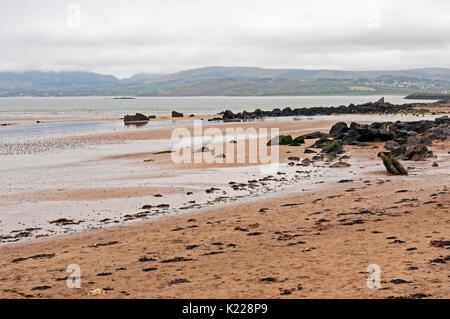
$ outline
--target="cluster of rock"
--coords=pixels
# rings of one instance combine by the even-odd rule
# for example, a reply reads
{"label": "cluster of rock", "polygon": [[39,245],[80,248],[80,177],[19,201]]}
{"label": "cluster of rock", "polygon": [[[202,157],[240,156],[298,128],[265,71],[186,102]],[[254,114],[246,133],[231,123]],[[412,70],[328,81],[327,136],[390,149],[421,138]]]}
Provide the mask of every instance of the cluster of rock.
{"label": "cluster of rock", "polygon": [[[123,119],[124,119],[124,122],[138,122],[149,121],[150,119],[154,119],[157,117],[154,115],[146,116],[146,115],[139,113],[134,114],[136,115],[125,115]],[[172,111],[171,114],[172,118],[184,117],[184,114],[176,111]],[[192,117],[195,115],[191,114],[190,117]]]}
{"label": "cluster of rock", "polygon": [[450,120],[447,115],[435,119],[434,121],[430,120],[425,120],[409,122],[404,122],[398,121],[393,123],[385,122],[375,122],[369,125],[365,124],[351,123],[349,127],[345,122],[337,122],[330,130],[330,136],[344,145],[363,145],[367,142],[378,142],[382,141],[386,142],[385,148],[390,151],[384,154],[395,158],[399,158],[405,160],[422,160],[432,157],[433,153],[426,146],[433,146],[433,140],[446,140],[450,134],[449,124]]}
{"label": "cluster of rock", "polygon": [[295,146],[299,146],[302,144],[304,144],[306,139],[317,139],[314,144],[305,149],[305,153],[318,153],[309,148],[316,148],[321,149],[319,152],[329,157],[335,157],[339,154],[344,153],[343,147],[340,142],[336,140],[330,139],[330,135],[325,133],[319,132],[314,132],[308,134],[302,135],[294,138],[290,135],[281,135],[273,138],[267,142],[267,146],[282,145]]}
{"label": "cluster of rock", "polygon": [[304,116],[324,115],[341,114],[364,114],[387,113],[406,113],[414,111],[417,112],[427,112],[424,110],[415,110],[412,108],[416,107],[427,106],[429,103],[408,103],[399,105],[395,105],[385,101],[382,97],[378,102],[370,102],[357,105],[354,104],[344,105],[336,107],[321,107],[299,108],[292,109],[288,107],[283,109],[276,108],[271,111],[265,111],[258,109],[252,112],[243,111],[238,113],[234,113],[229,110],[224,111],[221,118],[215,118],[211,120],[237,121],[254,119],[264,117]]}
{"label": "cluster of rock", "polygon": [[447,140],[450,135],[450,119],[447,115],[431,120],[425,120],[409,122],[404,122],[398,121],[393,123],[387,122],[375,122],[371,124],[366,124],[352,123],[348,125],[344,122],[339,122],[333,125],[328,134],[320,132],[316,132],[300,136],[294,138],[290,135],[280,135],[270,140],[267,144],[268,146],[277,145],[285,145],[296,146],[305,143],[305,139],[317,139],[312,145],[305,149],[305,153],[316,153],[309,148],[320,148],[320,153],[329,157],[335,157],[339,154],[343,153],[343,145],[350,145],[367,146],[367,142],[386,142],[385,147],[388,151],[379,153],[388,172],[392,174],[407,174],[407,170],[401,165],[398,159],[418,161],[433,157],[433,152],[426,147],[433,145],[433,140]]}

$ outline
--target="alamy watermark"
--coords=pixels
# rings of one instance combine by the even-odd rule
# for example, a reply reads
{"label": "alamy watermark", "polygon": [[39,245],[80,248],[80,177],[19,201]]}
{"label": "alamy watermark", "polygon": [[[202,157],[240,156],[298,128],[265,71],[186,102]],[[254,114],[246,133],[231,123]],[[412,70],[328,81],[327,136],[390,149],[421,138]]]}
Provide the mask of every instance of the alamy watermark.
{"label": "alamy watermark", "polygon": [[367,273],[370,273],[370,276],[367,278],[366,283],[367,287],[371,289],[375,288],[380,290],[381,286],[381,269],[379,265],[375,264],[371,264],[366,268]]}
{"label": "alamy watermark", "polygon": [[195,119],[192,131],[182,127],[173,129],[171,138],[174,143],[172,148],[171,157],[173,163],[178,164],[186,163],[227,164],[251,164],[260,165],[261,173],[266,173],[277,172],[279,167],[279,150],[278,143],[274,143],[268,147],[267,141],[276,139],[279,135],[279,128],[243,128],[239,127],[225,128],[224,131],[217,127],[210,127],[203,129],[202,121]]}
{"label": "alamy watermark", "polygon": [[81,288],[81,268],[76,264],[71,264],[67,266],[66,272],[70,273],[66,280],[66,284],[69,289],[77,288]]}
{"label": "alamy watermark", "polygon": [[68,5],[66,9],[66,15],[67,13],[66,22],[66,27],[69,29],[77,29],[81,27],[82,18],[81,13],[81,8],[79,5],[73,3],[69,5]]}

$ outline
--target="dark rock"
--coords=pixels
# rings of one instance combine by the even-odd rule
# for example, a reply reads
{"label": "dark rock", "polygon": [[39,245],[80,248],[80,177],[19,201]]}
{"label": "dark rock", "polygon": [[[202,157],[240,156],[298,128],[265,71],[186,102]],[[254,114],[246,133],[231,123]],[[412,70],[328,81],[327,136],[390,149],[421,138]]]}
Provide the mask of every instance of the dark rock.
{"label": "dark rock", "polygon": [[299,136],[294,139],[293,140],[291,144],[293,146],[299,146],[300,144],[304,144],[305,142],[305,140],[303,136]]}
{"label": "dark rock", "polygon": [[380,153],[380,157],[382,158],[383,162],[384,165],[389,174],[398,175],[407,175],[407,171],[395,158],[388,156],[384,153]]}
{"label": "dark rock", "polygon": [[415,146],[421,144],[423,144],[427,146],[431,146],[433,145],[431,139],[427,137],[420,137],[412,136],[407,138],[406,145],[407,147],[411,146]]}
{"label": "dark rock", "polygon": [[290,135],[285,135],[287,136],[281,135],[271,139],[267,144],[267,146],[280,145],[288,145],[292,143],[293,141],[292,136]]}
{"label": "dark rock", "polygon": [[207,146],[203,146],[203,147],[197,150],[196,152],[209,152],[211,151]]}
{"label": "dark rock", "polygon": [[385,149],[389,150],[393,150],[401,146],[400,145],[398,142],[397,142],[393,140],[390,140],[386,142]]}
{"label": "dark rock", "polygon": [[353,130],[350,130],[342,137],[341,142],[344,145],[356,145],[361,136],[359,133]]}
{"label": "dark rock", "polygon": [[433,152],[428,150],[428,149],[424,144],[421,144],[408,148],[402,157],[405,160],[410,160],[417,161],[424,160],[433,156]]}
{"label": "dark rock", "polygon": [[178,117],[182,117],[184,116],[183,114],[176,111],[172,111],[172,118]]}
{"label": "dark rock", "polygon": [[233,112],[229,110],[227,110],[223,112],[223,119],[228,119],[228,120],[236,118],[235,117],[235,116]]}
{"label": "dark rock", "polygon": [[307,158],[306,158],[304,159],[303,159],[301,163],[303,167],[304,166],[309,166],[311,164],[311,160]]}
{"label": "dark rock", "polygon": [[343,152],[343,148],[341,144],[339,142],[335,141],[334,141],[322,148],[321,153],[329,154],[330,155],[335,155],[332,157],[336,157],[336,154],[341,153]]}
{"label": "dark rock", "polygon": [[425,134],[426,137],[432,140],[437,139],[445,139],[447,136],[447,129],[444,127],[435,127],[437,128],[432,128],[428,130]]}
{"label": "dark rock", "polygon": [[349,130],[348,125],[344,122],[338,122],[332,126],[330,130],[329,135],[333,137],[338,137],[342,135],[348,131]]}
{"label": "dark rock", "polygon": [[350,167],[351,165],[351,164],[344,162],[338,162],[336,163],[335,163],[329,166],[331,168],[339,168]]}
{"label": "dark rock", "polygon": [[450,118],[446,115],[441,117],[435,118],[435,122],[438,124],[450,124]]}
{"label": "dark rock", "polygon": [[149,118],[146,116],[140,113],[136,113],[135,115],[125,115],[124,118],[124,122],[128,122],[143,121],[149,121]]}
{"label": "dark rock", "polygon": [[310,133],[303,135],[304,139],[313,139],[329,137],[329,135],[325,133],[319,132],[321,131],[315,131],[317,132]]}
{"label": "dark rock", "polygon": [[393,157],[399,157],[406,153],[407,149],[408,148],[404,145],[403,145],[391,150],[392,151],[388,154]]}
{"label": "dark rock", "polygon": [[315,148],[323,148],[325,147],[332,142],[334,141],[326,137],[322,137],[320,138],[310,147]]}
{"label": "dark rock", "polygon": [[317,152],[308,148],[307,147],[304,151],[305,154],[310,153],[317,153]]}

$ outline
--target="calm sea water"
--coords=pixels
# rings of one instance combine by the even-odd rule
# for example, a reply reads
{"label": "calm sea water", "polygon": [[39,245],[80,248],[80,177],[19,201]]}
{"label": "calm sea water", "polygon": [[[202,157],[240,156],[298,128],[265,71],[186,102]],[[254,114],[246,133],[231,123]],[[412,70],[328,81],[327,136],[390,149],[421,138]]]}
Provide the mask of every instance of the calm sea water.
{"label": "calm sea water", "polygon": [[[347,105],[351,102],[355,104],[378,100],[382,96],[302,96],[298,97],[141,97],[134,99],[114,99],[110,97],[24,97],[0,98],[0,121],[64,119],[90,119],[119,118],[126,114],[132,114],[139,112],[148,115],[167,116],[174,110],[186,114],[215,114],[226,109],[234,111],[252,111],[258,108],[265,110],[270,110],[276,107],[280,108],[289,107],[293,108],[300,107],[331,106]],[[397,104],[412,102],[414,100],[404,100],[402,96],[385,96],[385,100]]]}

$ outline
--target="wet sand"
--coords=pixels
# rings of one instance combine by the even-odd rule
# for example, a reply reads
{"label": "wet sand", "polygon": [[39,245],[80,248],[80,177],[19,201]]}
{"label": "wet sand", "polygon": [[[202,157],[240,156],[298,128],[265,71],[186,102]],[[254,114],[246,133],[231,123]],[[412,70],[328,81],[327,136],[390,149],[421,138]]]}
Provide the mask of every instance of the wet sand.
{"label": "wet sand", "polygon": [[[292,188],[304,178],[308,181],[309,176],[289,172],[304,168],[289,165],[288,156],[311,157],[315,154],[304,154],[305,145],[298,147],[280,147],[280,159],[287,176],[280,175],[263,196],[256,196],[251,189],[242,197],[225,186],[230,180],[203,181],[191,189],[184,184],[172,184],[171,179],[181,181],[187,170],[203,172],[209,169],[239,169],[243,164],[220,165],[190,164],[176,165],[170,162],[170,154],[155,154],[151,152],[127,152],[121,155],[105,156],[69,166],[92,167],[95,171],[97,166],[114,171],[121,165],[130,169],[130,173],[140,169],[148,170],[148,174],[110,175],[108,181],[124,183],[119,187],[105,184],[108,179],[100,179],[104,187],[66,188],[49,188],[8,195],[7,202],[61,203],[90,201],[101,205],[100,200],[132,198],[138,200],[126,213],[139,214],[139,203],[159,204],[169,201],[175,193],[182,193],[184,202],[204,195],[207,183],[218,184],[237,200],[218,205],[206,205],[162,218],[125,225],[112,222],[110,227],[25,242],[7,244],[0,247],[0,279],[2,283],[0,296],[12,298],[28,297],[33,298],[211,298],[378,298],[397,297],[420,298],[450,298],[449,246],[444,243],[450,240],[449,222],[449,142],[438,142],[432,148],[439,158],[424,162],[407,162],[413,172],[408,176],[388,176],[375,154],[383,149],[384,143],[371,143],[366,147],[344,146],[352,164],[349,169],[335,168],[345,172],[344,176],[333,180],[320,175],[314,180],[315,186],[296,190]],[[337,120],[241,123],[226,123],[218,127],[281,127],[280,133],[291,133],[295,136],[317,130],[327,131]],[[170,138],[170,129],[160,129],[96,134],[82,137],[95,141],[109,139],[115,141]],[[81,266],[81,289],[70,289],[66,287],[67,267],[70,263]],[[381,289],[368,289],[366,269],[371,263],[381,266]],[[133,181],[146,181],[149,185],[136,187]],[[153,184],[161,177],[168,180],[166,184]],[[283,178],[293,183],[285,190]],[[431,166],[433,161],[439,162],[438,169]],[[239,175],[228,174],[231,181]],[[189,190],[194,197],[184,197]],[[315,141],[307,140],[306,147]],[[80,217],[74,213],[75,222]]]}
{"label": "wet sand", "polygon": [[[380,173],[379,178],[337,184],[317,191],[248,204],[243,204],[162,219],[151,223],[145,222],[134,225],[41,240],[26,244],[14,244],[0,248],[2,260],[0,268],[1,297],[86,298],[213,298],[358,298],[417,297],[446,298],[450,297],[449,278],[449,246],[433,246],[433,241],[449,241],[449,200],[448,181],[443,183],[440,175],[429,175],[426,181],[412,177],[393,177]],[[66,285],[67,267],[70,263],[81,266],[81,289],[69,289]],[[366,287],[367,268],[371,263],[381,266],[381,289],[370,289]]]}

